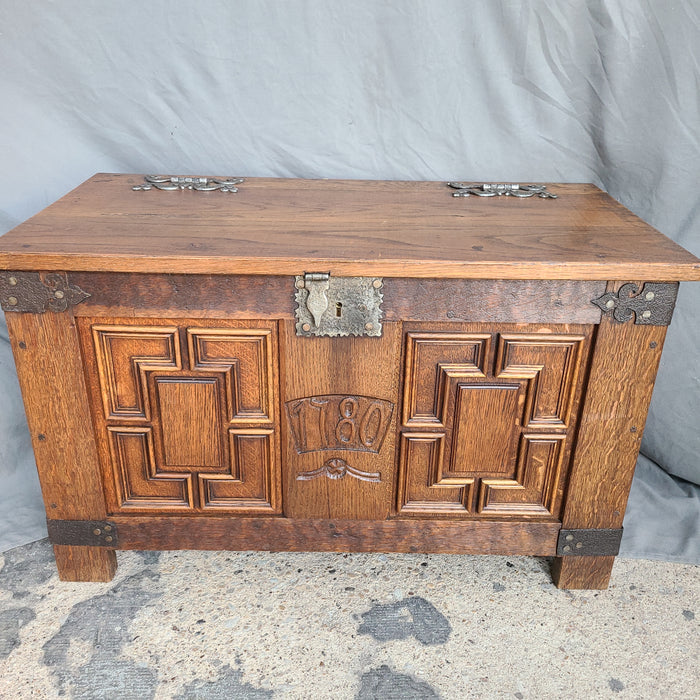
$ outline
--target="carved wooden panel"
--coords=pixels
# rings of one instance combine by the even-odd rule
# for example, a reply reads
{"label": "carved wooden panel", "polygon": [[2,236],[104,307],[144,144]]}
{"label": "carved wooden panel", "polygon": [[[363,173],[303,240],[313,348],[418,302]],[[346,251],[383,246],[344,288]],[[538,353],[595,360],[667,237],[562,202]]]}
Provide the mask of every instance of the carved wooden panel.
{"label": "carved wooden panel", "polygon": [[192,513],[219,513],[224,511],[267,514],[280,512],[280,483],[277,460],[279,436],[274,428],[277,387],[277,336],[274,321],[187,321],[167,322],[143,319],[136,322],[112,318],[108,324],[97,319],[82,318],[78,320],[92,402],[93,415],[103,466],[105,488],[111,512],[185,511]]}
{"label": "carved wooden panel", "polygon": [[391,402],[373,397],[335,394],[300,398],[286,403],[290,427],[297,452],[302,453],[326,450],[346,450],[379,453],[392,417],[393,406]]}
{"label": "carved wooden panel", "polygon": [[225,373],[229,413],[229,419],[231,423],[263,422],[272,423],[273,410],[271,389],[273,362],[270,343],[271,333],[251,332],[247,329],[187,329],[189,353],[194,369],[208,371],[218,370]]}
{"label": "carved wooden panel", "polygon": [[533,329],[527,326],[500,326],[501,333],[483,333],[484,326],[473,324],[442,324],[425,331],[425,323],[406,333],[402,450],[399,465],[398,514],[404,515],[480,517],[490,515],[554,517],[558,516],[581,392],[591,332],[590,327],[572,326]]}
{"label": "carved wooden panel", "polygon": [[480,483],[479,504],[478,509],[481,513],[510,515],[515,514],[549,514],[553,512],[562,457],[562,449],[565,439],[565,435],[523,435],[520,453],[520,463],[514,479],[499,479],[483,478]]}
{"label": "carved wooden panel", "polygon": [[473,377],[485,378],[484,363],[488,355],[491,338],[491,334],[481,334],[446,332],[440,334],[413,332],[408,334],[406,346],[406,370],[403,420],[404,424],[414,427],[438,426],[444,423],[444,408],[447,385],[453,379]]}
{"label": "carved wooden panel", "polygon": [[160,422],[162,426],[163,462],[170,469],[179,470],[191,467],[221,468],[224,456],[220,427],[222,422],[219,401],[219,382],[217,377],[169,377],[155,376],[154,383]]}
{"label": "carved wooden panel", "polygon": [[516,335],[502,334],[500,338],[496,363],[496,376],[531,380],[531,388],[526,415],[526,424],[528,428],[565,428],[569,418],[574,389],[576,385],[576,375],[580,367],[580,355],[583,336],[570,336]]}
{"label": "carved wooden panel", "polygon": [[119,419],[150,419],[149,397],[145,388],[146,372],[156,370],[181,370],[180,348],[175,327],[128,327],[97,324],[91,327],[96,353],[102,399],[106,418]]}
{"label": "carved wooden panel", "polygon": [[383,520],[391,514],[395,495],[397,403],[401,358],[401,324],[384,322],[381,337],[310,338],[297,336],[294,321],[283,321],[282,357],[284,376],[282,389],[284,450],[285,516],[299,518],[328,518],[370,520]]}
{"label": "carved wooden panel", "polygon": [[404,432],[401,437],[401,446],[399,480],[399,496],[402,514],[438,514],[459,515],[468,513],[472,510],[474,479],[463,479],[457,480],[441,479],[440,474],[443,462],[445,433]]}
{"label": "carved wooden panel", "polygon": [[233,429],[229,431],[230,458],[230,471],[226,474],[217,474],[199,473],[200,508],[206,509],[239,510],[249,512],[253,510],[262,512],[269,511],[270,495],[273,489],[272,475],[275,462],[273,436],[274,430]]}
{"label": "carved wooden panel", "polygon": [[112,451],[112,462],[119,500],[123,509],[138,508],[178,507],[188,509],[192,507],[191,476],[164,472],[158,468],[155,458],[151,427],[108,427]]}
{"label": "carved wooden panel", "polygon": [[450,435],[450,461],[438,475],[441,481],[450,477],[455,478],[478,471],[482,473],[511,473],[515,446],[519,435],[520,421],[525,395],[522,385],[515,383],[505,383],[460,382],[450,394],[446,416],[446,426]]}

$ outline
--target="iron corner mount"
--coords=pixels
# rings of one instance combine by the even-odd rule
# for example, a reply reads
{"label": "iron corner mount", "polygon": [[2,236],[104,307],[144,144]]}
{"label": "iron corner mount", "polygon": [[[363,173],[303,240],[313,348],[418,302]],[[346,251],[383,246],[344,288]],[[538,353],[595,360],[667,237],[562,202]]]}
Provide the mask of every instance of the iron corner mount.
{"label": "iron corner mount", "polygon": [[109,521],[75,520],[61,520],[47,519],[47,525],[49,540],[53,545],[94,546],[114,549],[119,546],[117,527],[115,523]]}
{"label": "iron corner mount", "polygon": [[633,283],[623,284],[617,292],[608,292],[590,302],[599,307],[604,314],[611,314],[615,322],[624,323],[634,319],[634,324],[643,325],[668,326],[671,322],[676,300],[679,283],[645,283],[640,291],[639,287]]}
{"label": "iron corner mount", "polygon": [[62,312],[92,296],[76,285],[69,284],[67,273],[47,273],[16,271],[2,271],[0,275],[0,307],[6,312],[43,313],[48,311],[57,312]]}
{"label": "iron corner mount", "polygon": [[623,529],[562,529],[559,533],[556,551],[556,556],[616,556],[619,552]]}

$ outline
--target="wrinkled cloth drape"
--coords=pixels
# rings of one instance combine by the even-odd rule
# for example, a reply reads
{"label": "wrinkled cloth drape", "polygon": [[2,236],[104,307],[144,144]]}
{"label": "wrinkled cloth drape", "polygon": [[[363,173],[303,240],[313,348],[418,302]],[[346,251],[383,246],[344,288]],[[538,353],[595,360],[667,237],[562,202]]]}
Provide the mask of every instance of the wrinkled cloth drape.
{"label": "wrinkled cloth drape", "polygon": [[[98,171],[147,173],[530,182],[594,182],[657,228],[698,255],[700,251],[700,92],[700,4],[696,1],[501,1],[358,0],[348,3],[320,0],[162,1],[111,4],[89,0],[0,1],[0,233],[9,229]],[[625,554],[700,561],[697,532],[700,441],[700,324],[696,323],[700,284],[684,285],[668,338],[642,448],[645,456],[632,492],[623,548]],[[4,330],[0,341],[0,551],[43,535],[43,511],[9,347]]]}

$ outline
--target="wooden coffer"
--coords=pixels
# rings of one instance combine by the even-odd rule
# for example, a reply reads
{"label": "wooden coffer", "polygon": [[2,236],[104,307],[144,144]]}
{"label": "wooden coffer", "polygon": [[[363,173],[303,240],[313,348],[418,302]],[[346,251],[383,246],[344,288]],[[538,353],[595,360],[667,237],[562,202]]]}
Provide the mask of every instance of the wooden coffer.
{"label": "wooden coffer", "polygon": [[654,379],[679,280],[700,279],[700,262],[591,185],[446,187],[446,183],[247,179],[233,187],[232,180],[98,175],[0,240],[0,298],[8,322],[59,570],[64,580],[108,580],[115,573],[117,549],[245,549],[527,554],[554,557],[553,578],[560,587],[606,588],[621,535],[622,521]]}

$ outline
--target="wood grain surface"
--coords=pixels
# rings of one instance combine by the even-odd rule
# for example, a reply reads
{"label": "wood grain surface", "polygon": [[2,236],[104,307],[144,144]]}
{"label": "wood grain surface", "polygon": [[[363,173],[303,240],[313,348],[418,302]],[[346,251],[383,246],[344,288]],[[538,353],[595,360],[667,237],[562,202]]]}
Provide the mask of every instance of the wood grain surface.
{"label": "wood grain surface", "polygon": [[[401,323],[384,323],[382,338],[364,337],[313,338],[296,336],[294,321],[281,322],[282,395],[286,414],[283,418],[284,511],[286,516],[296,518],[385,519],[390,513],[394,494],[396,456],[395,452],[401,346]],[[359,472],[378,476],[359,478],[354,473],[321,475],[311,478],[304,478],[333,459],[340,459]]]}
{"label": "wood grain surface", "polygon": [[554,184],[549,188],[559,196],[557,200],[476,197],[454,198],[444,182],[408,182],[247,178],[236,195],[218,192],[164,191],[133,192],[131,186],[142,181],[141,175],[99,174],[0,239],[0,269],[284,275],[326,270],[335,275],[364,275],[506,279],[611,279],[700,280],[700,260],[646,224],[592,184]]}
{"label": "wood grain surface", "polygon": [[170,549],[367,552],[419,552],[550,556],[555,552],[559,524],[548,522],[508,522],[503,520],[483,521],[440,522],[417,520],[411,521],[395,519],[387,521],[266,518],[189,518],[161,516],[142,517],[116,516],[109,519],[117,525],[120,549]]}
{"label": "wood grain surface", "polygon": [[[622,527],[627,502],[666,332],[666,327],[618,323],[606,315],[598,326],[589,378],[562,516],[562,527],[568,529],[587,528],[602,529]],[[555,583],[562,588],[606,588],[615,557],[557,557],[553,572]],[[618,282],[608,285],[615,292],[623,283]]]}
{"label": "wood grain surface", "polygon": [[[81,360],[78,338],[73,318],[70,313],[21,314],[8,314],[6,318],[33,446],[46,511],[50,518],[70,520],[99,520],[105,517],[106,509]],[[88,580],[110,580],[117,568],[114,551],[85,547],[55,546],[54,550],[60,578],[67,581]]]}

